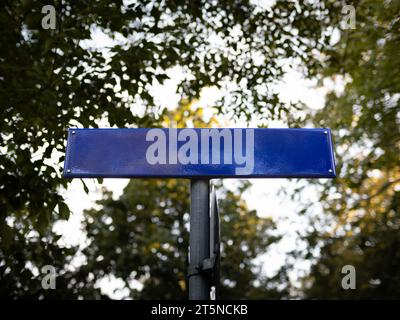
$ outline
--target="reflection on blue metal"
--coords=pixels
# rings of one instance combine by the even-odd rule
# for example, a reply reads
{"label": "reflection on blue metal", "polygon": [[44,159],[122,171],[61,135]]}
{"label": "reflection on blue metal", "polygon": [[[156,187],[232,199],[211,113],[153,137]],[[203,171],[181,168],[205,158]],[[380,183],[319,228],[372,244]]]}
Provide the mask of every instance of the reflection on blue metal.
{"label": "reflection on blue metal", "polygon": [[69,129],[64,172],[64,176],[69,178],[104,177],[131,177],[228,178],[332,178],[336,176],[330,129],[179,129],[141,129]]}

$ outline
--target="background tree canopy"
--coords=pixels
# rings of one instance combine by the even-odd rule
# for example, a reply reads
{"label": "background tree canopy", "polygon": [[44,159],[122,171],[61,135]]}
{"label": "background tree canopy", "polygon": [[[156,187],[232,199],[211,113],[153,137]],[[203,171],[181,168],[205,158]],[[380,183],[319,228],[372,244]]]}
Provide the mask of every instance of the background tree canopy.
{"label": "background tree canopy", "polygon": [[[123,279],[130,292],[130,297],[137,299],[187,299],[188,240],[190,196],[189,191],[190,184],[188,180],[179,179],[155,180],[139,180],[133,179],[126,187],[122,196],[117,200],[113,200],[110,193],[105,193],[103,199],[98,202],[102,210],[85,210],[85,225],[90,244],[83,252],[88,262],[83,268],[94,275],[93,279],[99,279],[107,273]],[[272,234],[275,225],[270,218],[260,218],[254,210],[249,210],[241,197],[242,193],[249,187],[249,183],[241,183],[236,192],[231,191],[217,183],[221,221],[221,279],[220,296],[226,299],[281,298],[288,295],[287,290],[279,286],[280,273],[268,281],[261,273],[261,266],[256,264],[254,259],[266,252],[269,245],[280,239]],[[183,127],[189,119],[197,127],[209,127],[217,122],[214,118],[204,122],[201,108],[193,110],[190,103],[182,103],[175,111],[164,116],[165,123],[173,120],[178,127]],[[135,286],[135,280],[140,281],[143,286],[139,291]]]}
{"label": "background tree canopy", "polygon": [[[269,119],[283,116],[288,107],[280,102],[277,95],[268,84],[278,81],[283,75],[281,59],[290,58],[304,59],[314,46],[319,46],[320,28],[318,21],[319,5],[279,2],[271,9],[262,9],[246,1],[218,1],[212,5],[205,1],[141,1],[128,5],[121,1],[55,1],[57,12],[57,30],[45,30],[40,26],[43,18],[41,1],[2,1],[0,15],[1,73],[0,104],[3,112],[0,124],[2,153],[0,161],[1,212],[4,217],[21,217],[35,230],[45,232],[53,220],[68,218],[69,212],[57,190],[61,186],[66,188],[67,182],[61,175],[66,129],[71,126],[96,127],[102,118],[111,126],[125,127],[134,126],[156,126],[160,111],[149,92],[151,85],[168,79],[167,69],[180,66],[186,75],[179,86],[179,93],[188,99],[198,96],[202,88],[213,85],[222,88],[229,85],[229,102],[220,101],[217,106],[220,111],[233,115],[251,117],[255,112]],[[115,41],[105,50],[91,46],[88,42],[96,31],[101,31]],[[7,225],[2,223],[1,230],[6,233]],[[145,108],[145,113],[136,103]]]}
{"label": "background tree canopy", "polygon": [[[56,1],[57,27],[54,31],[41,28],[41,1],[19,1],[3,1],[0,6],[0,210],[0,294],[6,297],[102,297],[94,281],[100,276],[111,273],[120,276],[129,287],[132,277],[139,277],[144,285],[143,291],[129,290],[132,297],[154,297],[159,281],[174,290],[176,297],[184,297],[185,287],[183,274],[166,279],[162,273],[184,265],[187,186],[184,182],[132,181],[119,201],[113,200],[106,191],[100,209],[86,212],[86,230],[91,244],[83,251],[59,245],[59,236],[51,230],[55,222],[69,217],[69,210],[60,192],[69,182],[61,177],[66,128],[73,126],[85,127],[110,126],[120,127],[161,126],[166,110],[153,99],[151,87],[166,80],[172,68],[179,68],[183,75],[177,91],[183,99],[193,100],[204,87],[215,86],[224,93],[215,106],[216,110],[232,118],[263,119],[259,124],[266,125],[268,120],[283,119],[291,126],[307,124],[332,128],[335,140],[339,178],[320,186],[323,215],[313,215],[311,203],[301,212],[309,217],[313,232],[301,235],[308,244],[305,250],[292,252],[296,259],[308,259],[314,263],[311,272],[303,281],[302,295],[312,298],[361,297],[399,297],[399,278],[399,169],[399,1],[362,0],[353,2],[357,15],[356,30],[341,30],[340,25],[344,1],[277,1],[270,6],[263,6],[254,1],[140,1],[129,4],[123,1]],[[273,222],[259,218],[240,201],[240,195],[221,187],[224,226],[231,231],[225,235],[224,256],[243,262],[238,274],[225,265],[225,283],[222,294],[228,297],[264,298],[289,296],[290,286],[286,276],[288,267],[267,283],[257,275],[252,260],[277,238],[266,236]],[[275,89],[288,65],[300,65],[307,76],[313,79],[342,78],[345,90],[328,94],[325,108],[317,112],[299,111],[302,106],[282,103]],[[65,290],[43,291],[38,280],[32,281],[43,264],[53,264],[59,268]],[[358,272],[358,290],[344,292],[340,286],[340,268],[345,264],[355,265]],[[98,31],[110,38],[108,47],[98,48],[90,41]],[[75,270],[68,267],[76,255],[84,255],[87,263]],[[166,248],[151,238],[143,238],[143,227],[155,237],[165,236]],[[138,266],[137,275],[132,275],[128,267],[133,262]],[[167,204],[159,208],[152,199],[158,197]],[[129,237],[128,226],[136,230],[134,238]],[[147,250],[148,255],[138,260],[140,250]],[[275,279],[287,289],[277,290]],[[172,234],[175,218],[181,223]],[[167,197],[166,190],[181,190]],[[226,237],[239,226],[232,239]],[[298,119],[300,114],[307,114],[306,119]],[[335,31],[340,39],[334,43]],[[178,243],[178,251],[170,250]],[[122,241],[129,241],[124,249]]]}
{"label": "background tree canopy", "polygon": [[[99,203],[102,207],[101,211],[91,210],[86,212],[86,230],[91,243],[83,252],[88,261],[84,268],[94,275],[93,279],[98,279],[108,273],[123,279],[130,292],[131,298],[150,299],[162,298],[167,299],[187,299],[186,273],[187,267],[189,208],[189,182],[185,180],[131,180],[120,199],[114,200],[107,194]],[[220,203],[222,244],[221,271],[221,296],[228,299],[271,298],[279,298],[288,293],[284,290],[277,290],[278,283],[269,282],[267,287],[265,277],[260,276],[262,270],[254,262],[254,258],[266,251],[267,247],[278,239],[270,234],[273,228],[272,220],[258,217],[255,211],[249,211],[245,203],[240,198],[240,194],[247,186],[243,185],[236,193],[220,188],[221,199]],[[134,280],[140,280],[143,286],[143,290],[137,290]]]}
{"label": "background tree canopy", "polygon": [[[378,1],[359,1],[356,6],[357,18],[356,30],[345,30],[340,39],[334,46],[326,48],[323,52],[327,57],[319,69],[320,77],[344,77],[344,87],[342,92],[332,92],[328,94],[325,108],[310,116],[315,126],[327,126],[336,132],[335,136],[336,156],[339,178],[324,184],[319,201],[324,207],[324,217],[310,217],[314,226],[313,231],[305,237],[308,242],[307,250],[303,252],[310,260],[313,252],[318,252],[317,260],[310,275],[305,279],[305,295],[310,298],[399,298],[400,294],[400,216],[400,119],[399,115],[400,103],[400,14],[400,2],[387,0],[384,4]],[[342,276],[341,270],[344,265],[354,265],[357,271],[357,290],[342,290],[340,284]]]}

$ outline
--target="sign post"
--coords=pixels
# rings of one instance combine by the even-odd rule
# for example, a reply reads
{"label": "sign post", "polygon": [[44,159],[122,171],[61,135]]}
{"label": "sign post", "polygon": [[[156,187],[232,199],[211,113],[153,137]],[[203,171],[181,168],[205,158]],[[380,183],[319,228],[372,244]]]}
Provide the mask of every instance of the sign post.
{"label": "sign post", "polygon": [[189,270],[188,274],[189,290],[189,300],[208,300],[210,297],[210,290],[211,284],[209,275],[202,270],[202,262],[210,258],[210,196],[209,179],[192,179],[190,183],[190,195],[191,199],[190,206],[190,223],[189,246]]}
{"label": "sign post", "polygon": [[[214,190],[210,204],[210,179],[215,178],[332,178],[336,177],[333,149],[329,129],[243,129],[217,128],[151,129],[142,128],[138,129],[69,129],[64,172],[64,177],[69,178],[185,178],[191,181],[190,229],[188,281],[189,285],[189,299],[210,299],[210,290],[212,283],[216,288],[216,296],[218,296],[219,266],[219,226],[218,209]],[[213,218],[210,223],[210,212]]]}

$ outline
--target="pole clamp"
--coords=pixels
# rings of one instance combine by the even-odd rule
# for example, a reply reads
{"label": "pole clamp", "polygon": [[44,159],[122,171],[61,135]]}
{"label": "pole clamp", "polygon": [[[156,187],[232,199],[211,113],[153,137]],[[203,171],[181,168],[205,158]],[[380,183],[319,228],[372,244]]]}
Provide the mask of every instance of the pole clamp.
{"label": "pole clamp", "polygon": [[214,270],[216,262],[216,255],[213,255],[211,258],[205,259],[199,264],[194,265],[190,264],[188,268],[188,275],[187,273],[188,278],[195,275],[204,274],[212,274]]}

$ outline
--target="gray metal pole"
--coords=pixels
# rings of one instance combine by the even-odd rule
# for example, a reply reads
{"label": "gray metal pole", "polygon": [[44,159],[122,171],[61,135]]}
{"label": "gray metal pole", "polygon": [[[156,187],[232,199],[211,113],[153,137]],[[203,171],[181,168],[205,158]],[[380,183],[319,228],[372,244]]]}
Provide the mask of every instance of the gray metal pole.
{"label": "gray metal pole", "polygon": [[[210,205],[209,198],[210,198],[209,179],[196,180],[196,179],[191,181],[191,186],[190,193],[191,197],[190,212],[190,217],[189,260],[191,265],[199,265],[204,259],[208,259],[210,256],[209,232],[210,228],[210,220],[209,209]],[[205,274],[195,274],[189,277],[189,300],[210,300],[210,284],[209,277]]]}

